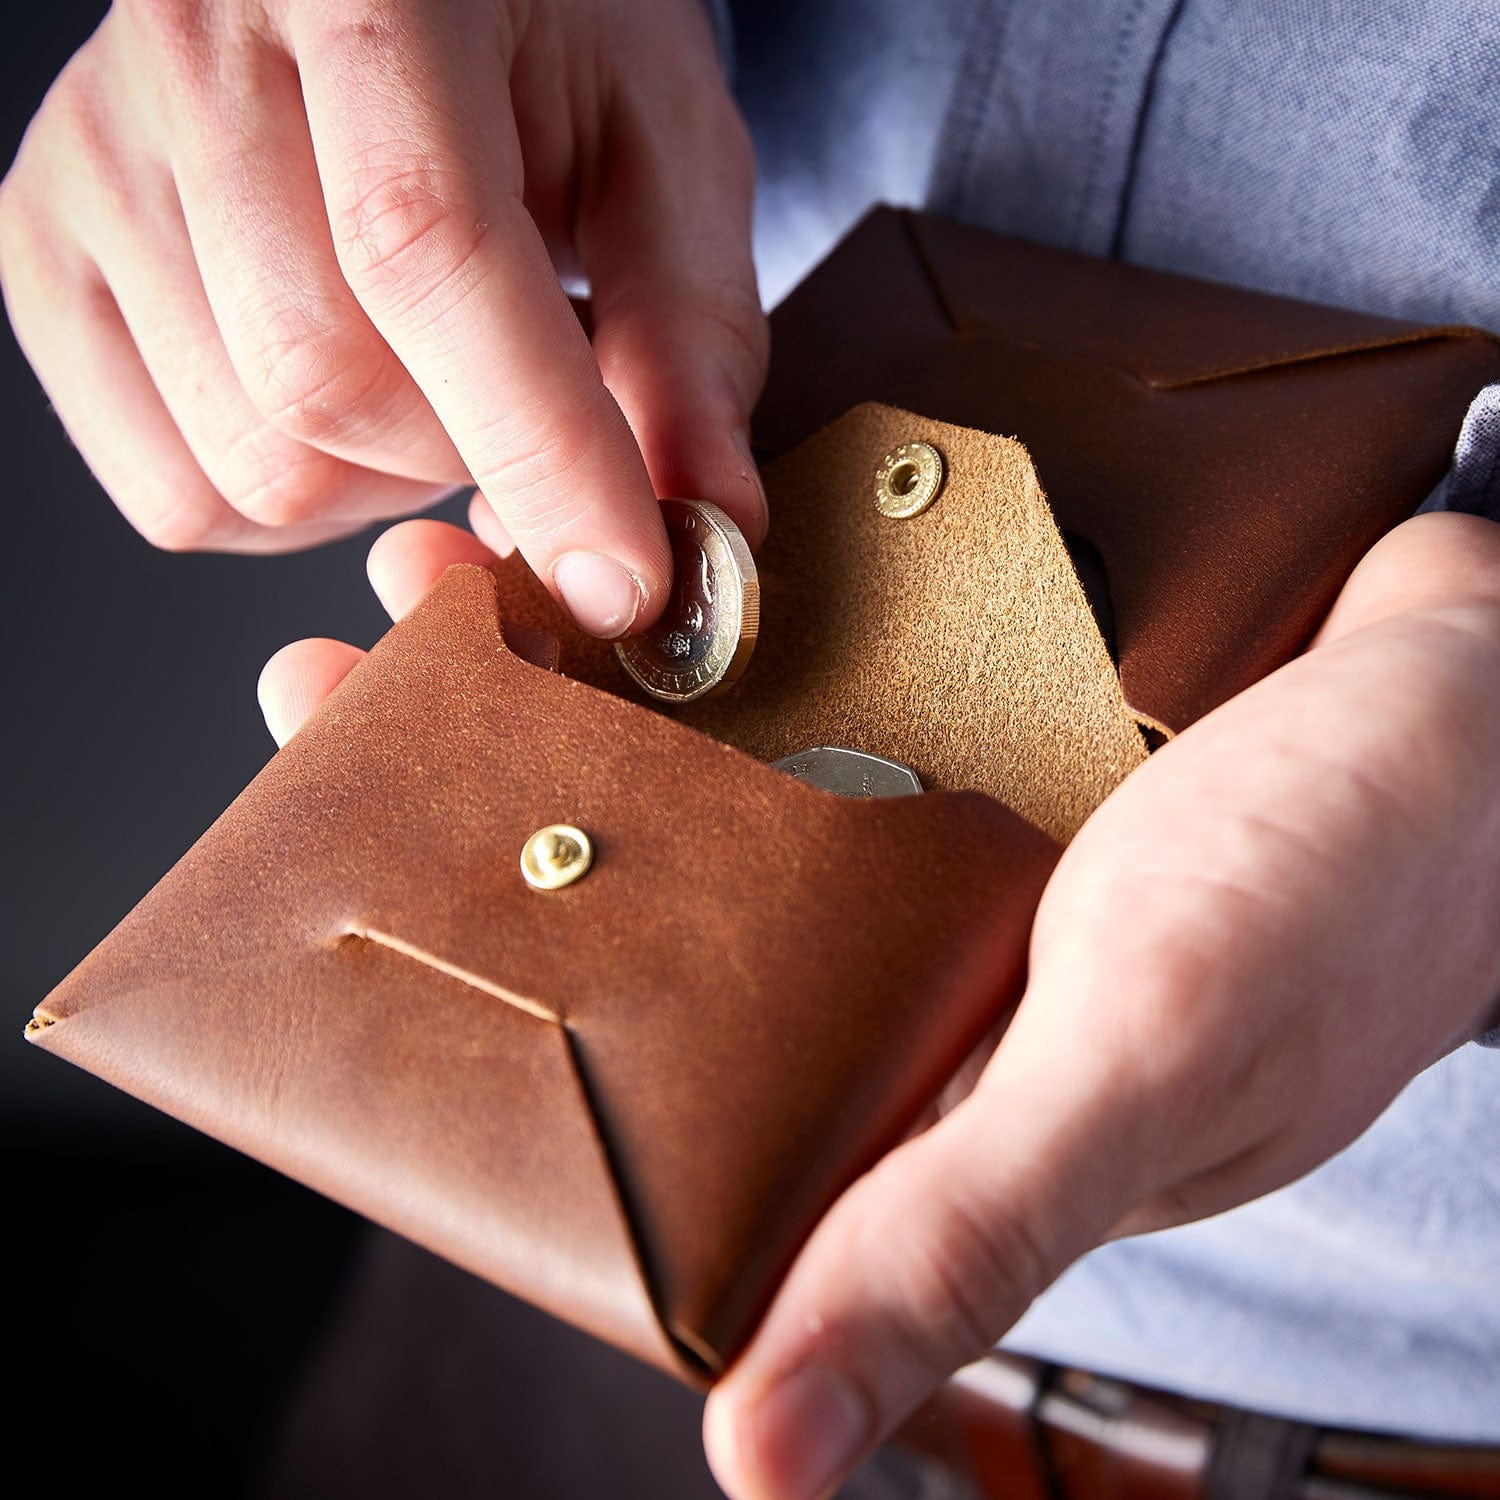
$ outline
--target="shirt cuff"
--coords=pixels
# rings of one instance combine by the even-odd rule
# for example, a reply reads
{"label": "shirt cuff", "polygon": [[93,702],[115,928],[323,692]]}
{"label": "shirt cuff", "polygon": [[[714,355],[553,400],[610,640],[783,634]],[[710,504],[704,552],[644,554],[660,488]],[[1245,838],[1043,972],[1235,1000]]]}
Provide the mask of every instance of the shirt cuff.
{"label": "shirt cuff", "polygon": [[1484,387],[1470,405],[1458,439],[1451,468],[1439,490],[1435,503],[1424,507],[1472,513],[1500,521],[1500,382]]}

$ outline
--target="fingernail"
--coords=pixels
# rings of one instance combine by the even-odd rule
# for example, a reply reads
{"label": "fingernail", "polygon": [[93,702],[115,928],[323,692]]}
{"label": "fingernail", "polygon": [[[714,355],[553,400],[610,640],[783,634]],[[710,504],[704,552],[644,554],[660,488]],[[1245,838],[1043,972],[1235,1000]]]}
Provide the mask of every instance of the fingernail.
{"label": "fingernail", "polygon": [[750,1423],[760,1475],[777,1492],[813,1500],[839,1481],[858,1459],[872,1432],[872,1416],[864,1401],[844,1379],[824,1366],[812,1365],[800,1369],[771,1387],[758,1401]]}
{"label": "fingernail", "polygon": [[766,529],[769,518],[769,509],[764,487],[751,447],[748,431],[742,428],[734,432],[734,444],[743,462],[745,476],[752,486],[759,505],[762,533]]}
{"label": "fingernail", "polygon": [[574,552],[563,555],[553,566],[552,577],[570,613],[583,629],[602,639],[615,639],[625,634],[633,624],[642,602],[641,589],[633,576],[614,560],[596,553]]}

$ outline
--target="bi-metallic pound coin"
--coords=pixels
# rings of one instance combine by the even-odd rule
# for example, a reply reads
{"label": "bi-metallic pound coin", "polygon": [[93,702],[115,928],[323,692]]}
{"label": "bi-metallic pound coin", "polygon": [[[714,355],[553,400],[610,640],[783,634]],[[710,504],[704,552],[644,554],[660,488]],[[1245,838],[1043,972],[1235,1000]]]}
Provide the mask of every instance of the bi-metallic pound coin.
{"label": "bi-metallic pound coin", "polygon": [[672,593],[658,621],[645,632],[616,644],[616,651],[623,668],[647,693],[669,703],[689,703],[739,678],[754,648],[759,622],[759,586],[754,562],[743,535],[723,511],[705,501],[675,499],[661,502],[673,552],[674,576]]}

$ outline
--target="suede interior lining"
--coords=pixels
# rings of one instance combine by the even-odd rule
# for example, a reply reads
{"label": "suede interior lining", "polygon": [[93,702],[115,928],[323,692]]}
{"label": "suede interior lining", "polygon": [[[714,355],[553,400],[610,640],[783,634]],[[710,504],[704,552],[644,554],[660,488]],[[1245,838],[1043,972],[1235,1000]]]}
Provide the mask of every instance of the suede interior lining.
{"label": "suede interior lining", "polygon": [[[762,760],[775,760],[817,745],[839,745],[889,757],[913,767],[928,789],[976,789],[990,794],[1055,838],[1066,840],[1148,752],[1122,696],[1119,678],[1026,450],[1020,443],[873,403],[856,408],[765,468],[773,527],[758,559],[762,594],[759,644],[742,681],[719,694],[678,709],[649,700],[625,675],[609,646],[591,641],[573,629],[516,557],[500,568],[501,610],[511,620],[552,631],[561,639],[560,670],[666,713]],[[937,446],[947,471],[938,499],[918,517],[892,520],[874,507],[875,471],[889,451],[919,438]]]}

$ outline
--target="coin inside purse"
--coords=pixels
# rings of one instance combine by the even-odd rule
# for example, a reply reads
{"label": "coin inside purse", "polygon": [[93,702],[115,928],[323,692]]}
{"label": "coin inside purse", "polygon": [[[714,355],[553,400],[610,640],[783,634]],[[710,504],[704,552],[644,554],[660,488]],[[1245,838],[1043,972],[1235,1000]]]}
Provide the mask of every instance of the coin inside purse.
{"label": "coin inside purse", "polygon": [[[560,640],[560,671],[660,711],[767,762],[820,745],[839,745],[912,766],[926,789],[976,789],[989,794],[1063,841],[1149,752],[1142,728],[1125,703],[1115,664],[1075,562],[1047,503],[1041,481],[1022,443],[870,403],[855,408],[764,469],[772,527],[757,559],[761,592],[760,634],[754,655],[736,685],[682,707],[659,704],[627,677],[611,647],[576,630],[516,556],[500,568],[501,611],[507,618],[551,632]],[[919,442],[941,454],[943,475],[935,498],[914,516],[888,515],[879,503],[879,482],[892,454]]]}

